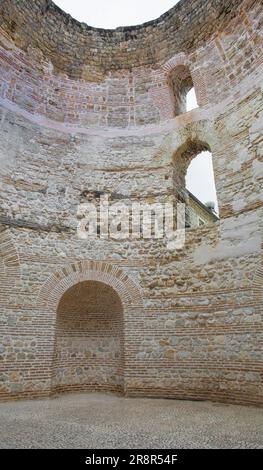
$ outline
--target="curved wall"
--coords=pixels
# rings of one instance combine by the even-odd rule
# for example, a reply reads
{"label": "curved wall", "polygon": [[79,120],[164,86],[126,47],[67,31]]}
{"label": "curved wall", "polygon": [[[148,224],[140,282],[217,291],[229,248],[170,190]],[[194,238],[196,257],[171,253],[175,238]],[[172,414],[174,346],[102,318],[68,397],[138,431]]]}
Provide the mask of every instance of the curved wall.
{"label": "curved wall", "polygon": [[[0,220],[3,230],[8,230],[19,255],[21,278],[6,274],[1,301],[0,353],[2,372],[0,395],[2,399],[50,395],[52,385],[52,364],[55,339],[55,310],[42,310],[38,295],[43,287],[51,292],[48,281],[53,274],[90,259],[106,263],[108,271],[121,267],[124,273],[116,276],[128,276],[138,287],[145,303],[124,314],[124,388],[127,395],[164,396],[193,399],[206,399],[262,405],[262,300],[258,279],[262,269],[263,197],[262,127],[263,113],[262,90],[262,7],[261,0],[196,2],[183,1],[158,20],[145,25],[111,31],[98,30],[81,25],[63,13],[49,1],[6,1],[1,2],[0,74]],[[181,152],[191,158],[198,141],[212,150],[221,219],[220,223],[187,232],[185,248],[174,252],[167,249],[166,240],[79,240],[76,233],[78,204],[87,202],[87,193],[96,204],[98,194],[107,194],[112,202],[121,201],[146,203],[176,201],[177,188],[175,184],[185,165]],[[174,117],[174,99],[169,77],[183,66],[189,69],[197,94],[199,109]],[[130,287],[121,285],[120,290],[126,292]]]}
{"label": "curved wall", "polygon": [[155,66],[159,62],[165,62],[173,55],[181,51],[190,52],[205,44],[215,32],[224,30],[230,19],[234,17],[236,8],[241,4],[241,0],[228,0],[206,1],[204,5],[202,1],[193,2],[184,0],[158,19],[140,26],[134,26],[109,30],[97,29],[78,22],[62,11],[50,0],[2,0],[0,8],[1,25],[12,37],[17,44],[24,49],[33,46],[43,53],[44,57],[51,60],[56,70],[66,74],[73,78],[96,79],[102,78],[105,73],[112,70],[129,69],[140,66]]}

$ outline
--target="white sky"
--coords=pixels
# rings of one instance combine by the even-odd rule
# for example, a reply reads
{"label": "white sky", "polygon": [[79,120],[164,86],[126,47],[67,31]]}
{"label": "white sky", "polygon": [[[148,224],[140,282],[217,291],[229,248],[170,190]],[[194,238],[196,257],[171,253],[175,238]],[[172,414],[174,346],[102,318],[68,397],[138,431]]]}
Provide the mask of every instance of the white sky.
{"label": "white sky", "polygon": [[180,0],[94,0],[55,0],[54,2],[62,9],[80,21],[86,23],[91,26],[105,28],[115,28],[119,26],[136,25],[157,18],[175,5]]}
{"label": "white sky", "polygon": [[[137,25],[157,18],[175,5],[180,0],[79,0],[55,0],[54,2],[62,9],[78,20],[86,23],[91,26],[105,28],[115,28],[119,26]],[[214,181],[214,175],[211,155],[207,152],[204,152],[194,159],[188,169],[186,181],[187,188],[198,198],[204,203],[212,201],[216,202],[216,209],[218,208],[217,203],[217,199]],[[189,111],[197,106],[194,93],[190,92],[187,103],[187,110]]]}
{"label": "white sky", "polygon": [[186,186],[189,191],[193,194],[201,201],[205,204],[210,201],[215,202],[215,208],[218,213],[218,205],[216,191],[215,187],[214,174],[211,154],[208,152],[203,152],[195,158],[191,163],[188,169],[186,180]]}

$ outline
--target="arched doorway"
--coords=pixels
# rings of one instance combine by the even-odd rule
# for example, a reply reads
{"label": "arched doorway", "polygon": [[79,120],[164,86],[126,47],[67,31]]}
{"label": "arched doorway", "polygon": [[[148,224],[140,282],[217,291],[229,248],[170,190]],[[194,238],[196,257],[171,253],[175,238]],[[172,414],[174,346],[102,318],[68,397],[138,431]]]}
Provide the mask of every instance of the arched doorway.
{"label": "arched doorway", "polygon": [[121,299],[113,288],[105,283],[93,280],[87,280],[73,285],[64,293],[60,299],[57,309],[52,381],[52,392],[83,391],[89,390],[123,392],[124,349],[123,310]]}

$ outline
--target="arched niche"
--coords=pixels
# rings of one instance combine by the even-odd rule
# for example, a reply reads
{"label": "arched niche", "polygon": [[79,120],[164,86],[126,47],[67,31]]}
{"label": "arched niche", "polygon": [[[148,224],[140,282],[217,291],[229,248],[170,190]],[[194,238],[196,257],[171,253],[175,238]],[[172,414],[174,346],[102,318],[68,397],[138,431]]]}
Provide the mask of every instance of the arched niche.
{"label": "arched niche", "polygon": [[61,297],[57,310],[55,341],[52,381],[52,392],[83,391],[101,391],[123,392],[124,348],[123,307],[121,300],[116,291],[110,286],[104,283],[90,280],[77,283],[68,289]]}

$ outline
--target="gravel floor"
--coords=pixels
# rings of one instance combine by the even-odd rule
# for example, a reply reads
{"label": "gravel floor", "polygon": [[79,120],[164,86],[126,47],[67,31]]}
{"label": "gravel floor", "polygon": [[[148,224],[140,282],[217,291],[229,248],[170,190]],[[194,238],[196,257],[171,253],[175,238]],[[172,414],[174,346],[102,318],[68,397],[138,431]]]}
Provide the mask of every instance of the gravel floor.
{"label": "gravel floor", "polygon": [[155,399],[131,399],[99,394],[65,395],[52,400],[28,401],[0,404],[0,448],[79,448],[83,449],[116,448],[146,449],[157,448],[263,448],[263,409],[229,405],[216,404],[208,402],[196,402]]}

